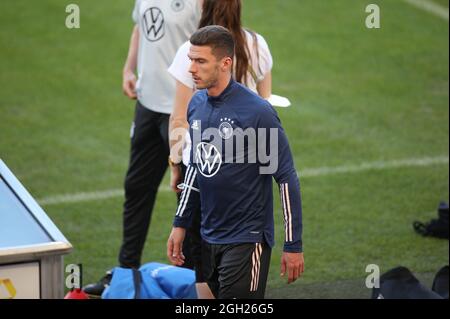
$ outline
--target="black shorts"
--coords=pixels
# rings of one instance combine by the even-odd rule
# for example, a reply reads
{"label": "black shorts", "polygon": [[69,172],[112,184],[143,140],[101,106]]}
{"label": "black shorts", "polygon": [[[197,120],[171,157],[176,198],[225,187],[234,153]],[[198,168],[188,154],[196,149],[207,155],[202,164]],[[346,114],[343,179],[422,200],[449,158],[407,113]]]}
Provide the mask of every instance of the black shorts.
{"label": "black shorts", "polygon": [[207,282],[211,290],[216,298],[225,299],[231,299],[235,298],[244,299],[263,299],[265,293],[266,285],[270,263],[271,249],[266,243],[218,244],[203,243],[203,256],[205,276]]}

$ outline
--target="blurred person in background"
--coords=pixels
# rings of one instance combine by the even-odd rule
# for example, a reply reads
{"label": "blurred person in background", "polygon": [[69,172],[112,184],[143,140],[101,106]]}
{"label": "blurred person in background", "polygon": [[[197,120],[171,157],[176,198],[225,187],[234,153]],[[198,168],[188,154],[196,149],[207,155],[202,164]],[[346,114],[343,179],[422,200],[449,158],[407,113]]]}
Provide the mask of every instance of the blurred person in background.
{"label": "blurred person in background", "polygon": [[[175,84],[167,69],[173,60],[178,48],[184,43],[197,28],[201,14],[202,0],[136,0],[132,16],[135,24],[131,37],[128,54],[123,71],[123,92],[129,99],[136,100],[135,113],[130,132],[131,144],[129,164],[125,179],[125,200],[123,208],[123,237],[118,259],[120,266],[126,268],[139,268],[158,188],[168,166],[169,145],[168,140],[168,121],[174,104]],[[97,283],[86,285],[83,289],[91,297],[99,297],[110,282],[112,277],[111,271],[107,271],[106,275]]]}

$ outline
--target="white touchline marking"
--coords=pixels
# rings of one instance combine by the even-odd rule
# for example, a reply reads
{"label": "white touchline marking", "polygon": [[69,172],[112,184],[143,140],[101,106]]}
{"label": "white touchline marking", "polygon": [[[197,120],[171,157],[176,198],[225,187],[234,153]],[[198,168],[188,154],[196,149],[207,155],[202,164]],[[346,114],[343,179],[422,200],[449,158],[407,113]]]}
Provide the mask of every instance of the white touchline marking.
{"label": "white touchline marking", "polygon": [[429,12],[448,21],[449,19],[449,9],[442,6],[431,1],[427,0],[403,0],[406,2],[412,5]]}
{"label": "white touchline marking", "polygon": [[446,156],[442,156],[440,157],[432,157],[418,158],[398,160],[386,161],[379,161],[362,163],[358,165],[341,166],[333,167],[325,167],[308,169],[300,170],[299,175],[302,178],[336,174],[341,173],[352,173],[371,170],[379,170],[397,168],[405,167],[422,166],[427,166],[439,164],[448,164],[450,159]]}
{"label": "white touchline marking", "polygon": [[[423,167],[435,165],[449,164],[449,156],[440,156],[438,157],[432,157],[405,159],[401,160],[383,161],[378,161],[362,163],[358,165],[347,165],[332,167],[306,168],[298,172],[301,179],[304,178],[337,174],[354,173],[373,170],[379,170],[409,167]],[[37,200],[38,203],[43,206],[90,201],[100,200],[118,197],[123,197],[124,193],[123,189],[111,189],[111,190],[88,192],[60,195],[49,196]],[[167,192],[171,191],[170,186],[160,186],[159,191]]]}
{"label": "white touchline marking", "polygon": [[39,204],[44,206],[47,205],[51,205],[65,203],[74,203],[87,201],[91,201],[123,196],[125,191],[122,189],[111,189],[111,190],[88,192],[75,193],[73,194],[57,195],[46,197],[36,200]]}

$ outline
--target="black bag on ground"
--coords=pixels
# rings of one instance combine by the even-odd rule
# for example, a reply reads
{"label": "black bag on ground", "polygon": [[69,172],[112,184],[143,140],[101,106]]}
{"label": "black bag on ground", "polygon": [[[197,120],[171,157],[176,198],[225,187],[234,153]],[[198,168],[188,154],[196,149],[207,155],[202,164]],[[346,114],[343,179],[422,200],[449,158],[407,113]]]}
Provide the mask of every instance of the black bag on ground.
{"label": "black bag on ground", "polygon": [[431,236],[445,239],[449,239],[449,207],[447,203],[441,202],[438,209],[438,219],[433,219],[427,223],[423,223],[418,221],[414,221],[413,224],[414,230],[418,233],[424,236]]}
{"label": "black bag on ground", "polygon": [[418,279],[414,276],[408,268],[400,266],[401,267],[394,268],[383,274],[380,278],[380,288],[373,288],[372,293],[372,299],[443,299],[441,296],[430,289],[421,284]]}
{"label": "black bag on ground", "polygon": [[432,289],[435,292],[441,296],[442,298],[449,299],[449,267],[448,265],[441,268],[436,275],[433,282]]}

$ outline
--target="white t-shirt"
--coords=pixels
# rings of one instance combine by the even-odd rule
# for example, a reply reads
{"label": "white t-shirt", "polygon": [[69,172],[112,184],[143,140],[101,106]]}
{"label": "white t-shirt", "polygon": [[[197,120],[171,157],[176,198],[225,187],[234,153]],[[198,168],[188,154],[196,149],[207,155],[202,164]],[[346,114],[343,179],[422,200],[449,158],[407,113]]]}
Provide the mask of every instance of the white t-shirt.
{"label": "white t-shirt", "polygon": [[175,92],[175,84],[167,69],[173,60],[179,46],[189,39],[192,33],[196,31],[201,15],[201,6],[199,0],[136,0],[132,16],[134,21],[139,27],[139,45],[137,65],[138,78],[136,90],[138,99],[145,107],[156,112],[171,114]]}
{"label": "white t-shirt", "polygon": [[[245,30],[247,44],[250,52],[250,64],[256,74],[257,80],[255,81],[249,70],[247,74],[248,88],[257,93],[257,83],[264,79],[266,74],[271,71],[273,64],[273,60],[267,43],[263,37],[256,33],[257,47],[254,42],[254,38],[251,33]],[[194,83],[191,74],[189,73],[190,61],[188,57],[189,50],[191,45],[189,41],[187,41],[179,48],[173,61],[168,70],[173,77],[188,87],[194,89]]]}

